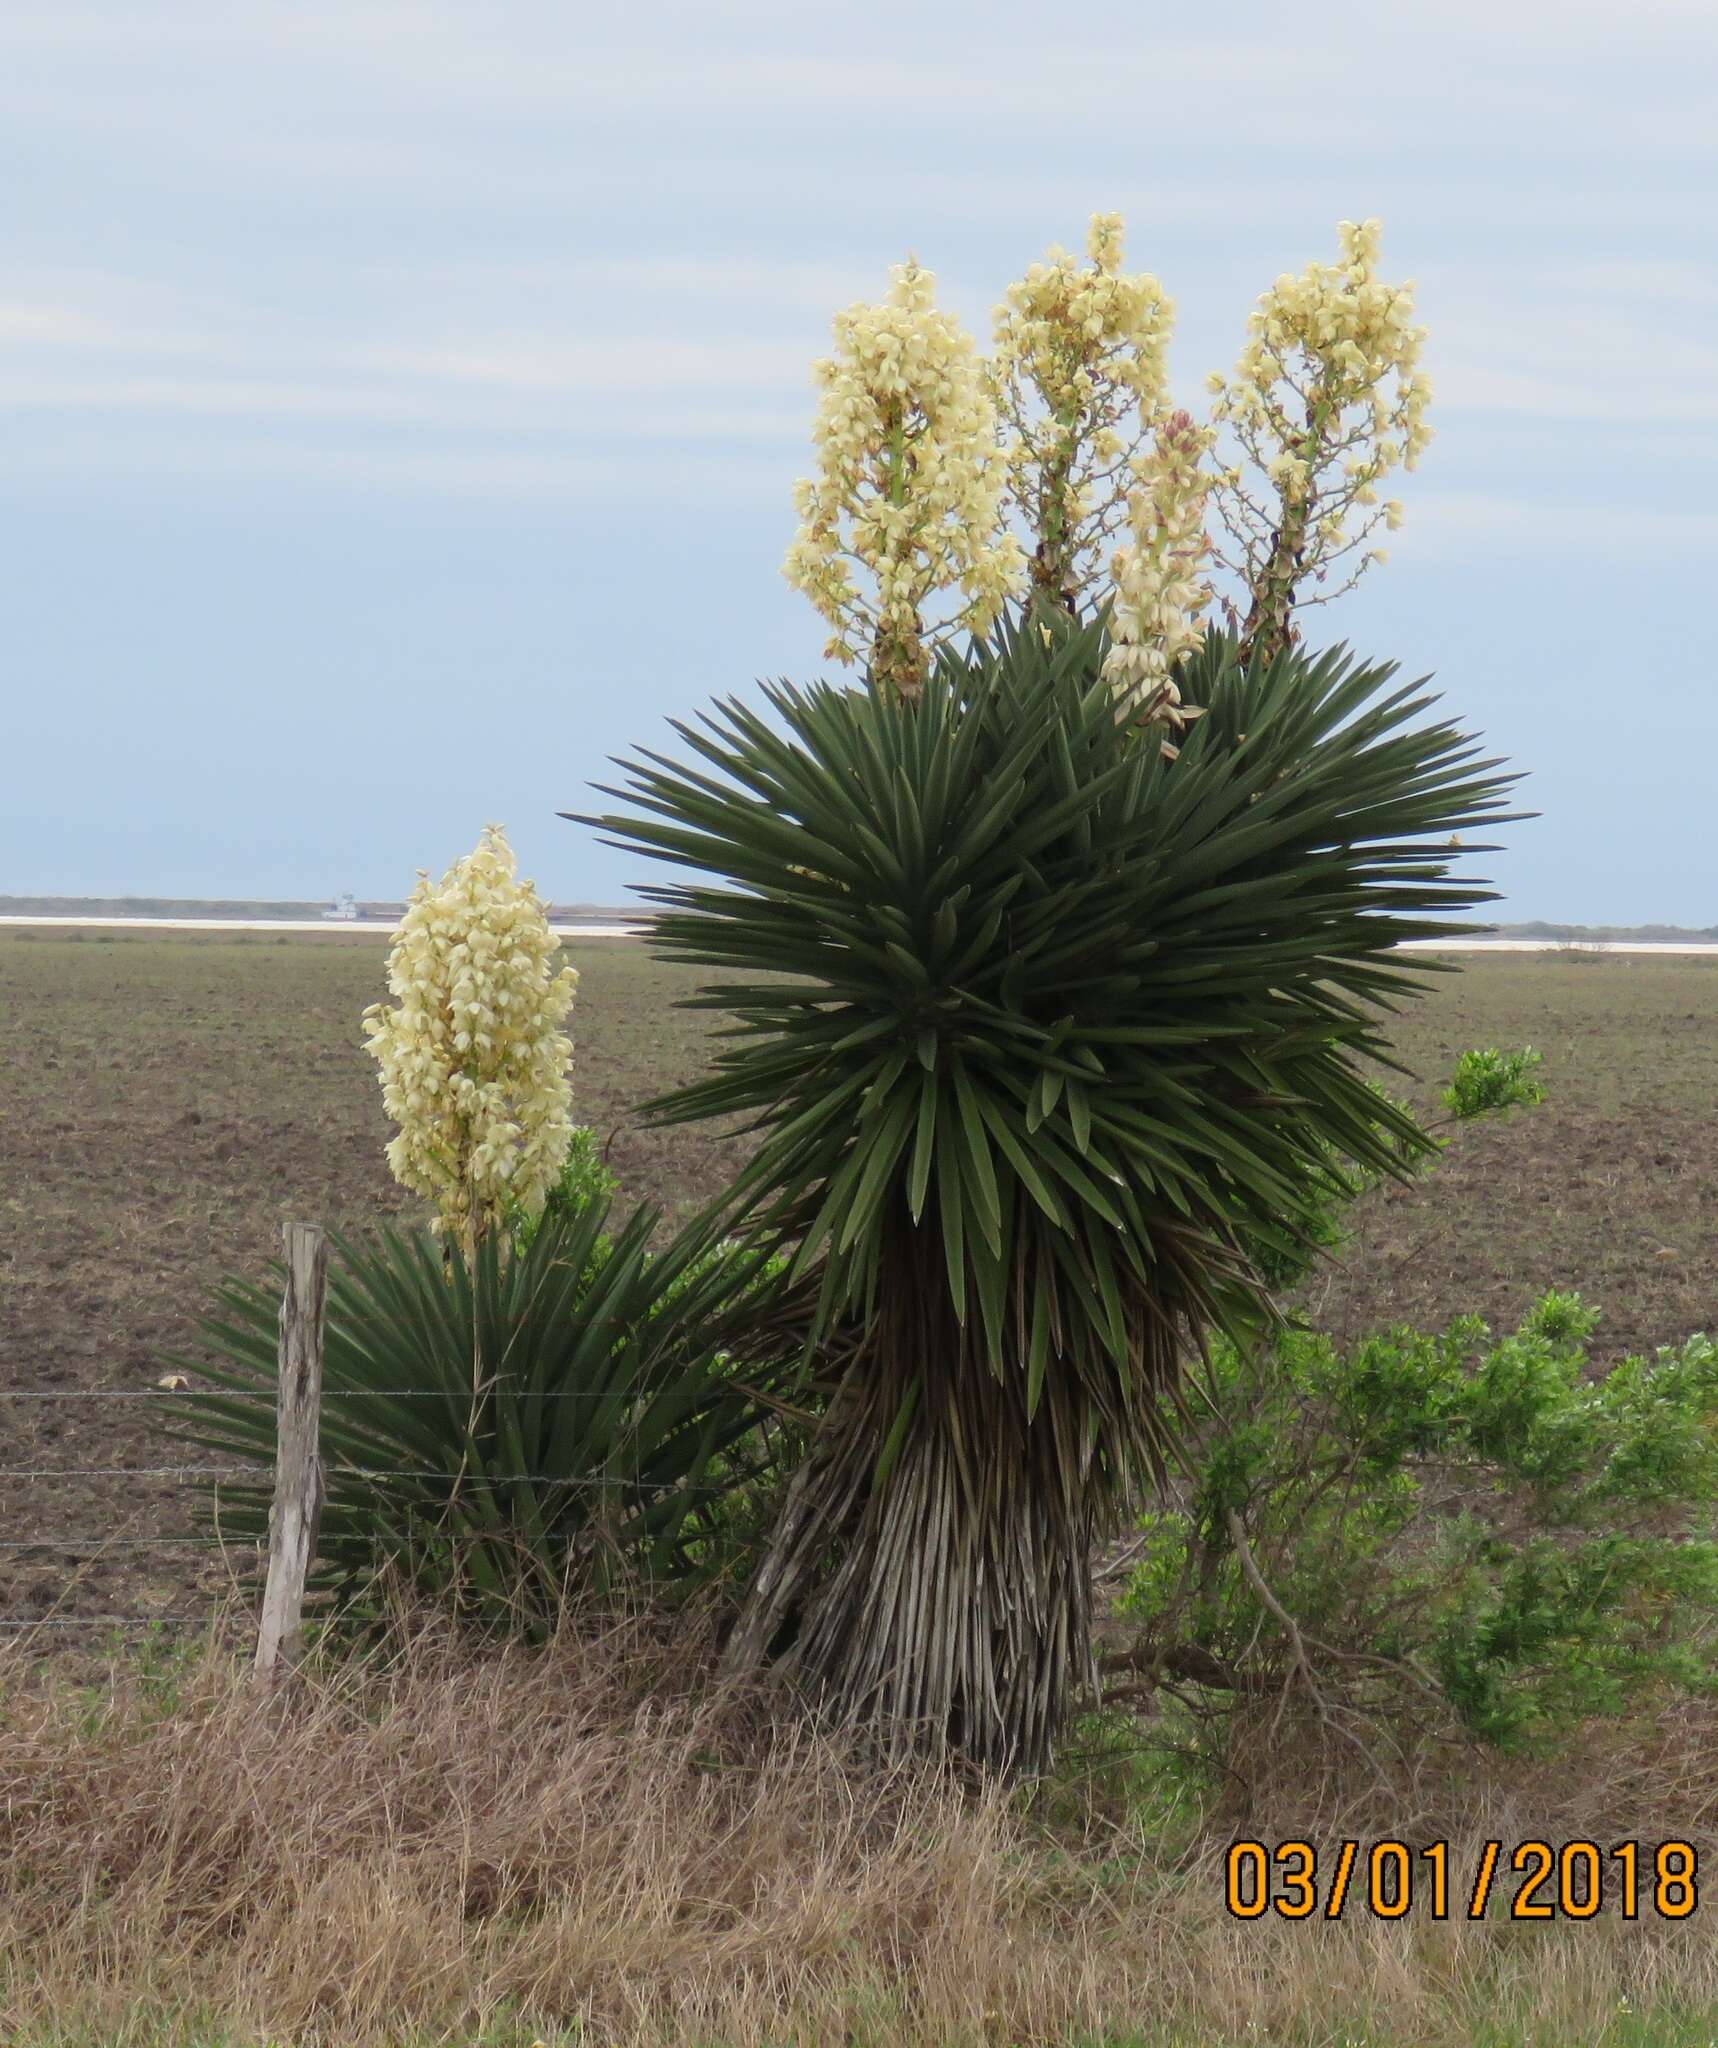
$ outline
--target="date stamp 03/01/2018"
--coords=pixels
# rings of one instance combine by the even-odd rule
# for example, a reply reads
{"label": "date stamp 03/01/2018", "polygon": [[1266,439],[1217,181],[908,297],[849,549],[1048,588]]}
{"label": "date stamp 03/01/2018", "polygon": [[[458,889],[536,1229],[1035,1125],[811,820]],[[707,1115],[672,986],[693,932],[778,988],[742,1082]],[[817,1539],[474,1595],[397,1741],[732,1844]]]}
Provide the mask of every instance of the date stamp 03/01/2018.
{"label": "date stamp 03/01/2018", "polygon": [[1243,1839],[1232,1843],[1226,1855],[1226,1907],[1234,1918],[1252,1921],[1270,1914],[1290,1920],[1333,1919],[1361,1912],[1383,1920],[1402,1919],[1415,1909],[1435,1919],[1485,1920],[1492,1911],[1517,1921],[1590,1920],[1606,1909],[1625,1919],[1687,1920],[1698,1911],[1698,1853],[1687,1840],[1623,1841],[1603,1846],[1594,1841],[1490,1840],[1474,1844],[1468,1869],[1459,1869],[1447,1840],[1415,1848],[1400,1840],[1341,1840],[1323,1854],[1311,1841],[1289,1839],[1272,1844]]}

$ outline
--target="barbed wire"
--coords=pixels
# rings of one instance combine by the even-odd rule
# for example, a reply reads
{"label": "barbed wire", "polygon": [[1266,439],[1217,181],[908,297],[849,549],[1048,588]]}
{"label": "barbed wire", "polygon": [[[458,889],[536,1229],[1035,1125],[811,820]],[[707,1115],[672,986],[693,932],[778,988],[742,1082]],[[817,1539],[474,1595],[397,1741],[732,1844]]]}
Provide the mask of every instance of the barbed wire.
{"label": "barbed wire", "polygon": [[218,1468],[201,1466],[83,1468],[75,1467],[25,1468],[0,1468],[0,1480],[24,1481],[61,1478],[171,1478],[194,1477],[217,1482],[240,1479],[258,1480],[266,1477],[269,1468],[260,1465],[255,1467]]}
{"label": "barbed wire", "polygon": [[[553,1475],[539,1472],[489,1473],[476,1468],[458,1472],[438,1472],[422,1466],[386,1468],[335,1465],[322,1462],[323,1478],[442,1480],[451,1483],[478,1482],[490,1485],[530,1483],[569,1487],[597,1488],[630,1484],[626,1478]],[[242,1481],[273,1486],[273,1467],[267,1464],[239,1467],[175,1466],[99,1468],[63,1467],[37,1468],[0,1468],[0,1480],[30,1480],[72,1478],[191,1478],[220,1483]]]}
{"label": "barbed wire", "polygon": [[197,1466],[171,1467],[119,1467],[97,1468],[63,1467],[37,1468],[0,1468],[0,1480],[25,1481],[64,1478],[163,1478],[196,1477],[217,1482],[229,1479],[257,1479],[266,1476],[267,1467],[216,1468]]}
{"label": "barbed wire", "polygon": [[[404,1481],[443,1487],[525,1485],[592,1491],[623,1489],[635,1483],[624,1476],[572,1477],[535,1472],[436,1472],[420,1467],[370,1467],[322,1462],[323,1481]],[[196,1480],[215,1486],[245,1484],[260,1491],[272,1488],[275,1476],[269,1462],[246,1466],[170,1465],[115,1467],[0,1467],[0,1482],[22,1483],[68,1479]],[[234,1537],[110,1536],[75,1535],[0,1540],[0,1554],[75,1552],[85,1557],[80,1572],[110,1553],[173,1549],[218,1552],[239,1563],[259,1546]],[[124,1389],[0,1389],[0,1400],[49,1402],[132,1401],[170,1403],[192,1397],[275,1402],[277,1389],[263,1385],[255,1388],[208,1387]],[[208,1616],[122,1615],[24,1617],[0,1614],[0,1634],[25,1636],[40,1630],[139,1630],[162,1626],[181,1629],[208,1625]],[[465,1388],[376,1389],[324,1387],[322,1400],[419,1399],[468,1404],[473,1391]],[[521,1394],[527,1400],[607,1400],[613,1397],[597,1390],[563,1389]],[[495,1381],[477,1392],[492,1392]]]}
{"label": "barbed wire", "polygon": [[[279,1397],[273,1387],[235,1388],[211,1386],[176,1389],[97,1389],[45,1390],[0,1388],[0,1400],[83,1401],[95,1400],[148,1401],[164,1404],[194,1396],[275,1401]],[[347,1388],[323,1387],[321,1399],[439,1399],[459,1403],[470,1401],[471,1387],[437,1389]],[[601,1391],[581,1389],[532,1391],[515,1386],[511,1389],[524,1400],[607,1400],[613,1397]],[[478,1392],[494,1391],[501,1381],[485,1382]]]}
{"label": "barbed wire", "polygon": [[87,1617],[46,1617],[32,1618],[0,1616],[0,1629],[31,1631],[39,1629],[151,1627],[158,1626],[189,1627],[207,1624],[207,1616],[120,1616],[104,1615]]}
{"label": "barbed wire", "polygon": [[[89,1400],[147,1400],[162,1402],[190,1392],[236,1392],[242,1395],[260,1395],[270,1390],[262,1389],[148,1389],[76,1389],[60,1390],[0,1389],[0,1400],[84,1401]],[[324,1390],[331,1394],[337,1390]]]}
{"label": "barbed wire", "polygon": [[101,1551],[158,1548],[193,1548],[238,1549],[246,1546],[237,1541],[228,1543],[217,1537],[127,1537],[71,1535],[73,1536],[0,1540],[0,1552],[19,1552],[41,1550],[94,1550]]}
{"label": "barbed wire", "polygon": [[[169,1402],[189,1394],[216,1394],[241,1398],[275,1398],[274,1390],[266,1388],[227,1389],[218,1387],[165,1389],[152,1387],[148,1389],[70,1389],[64,1390],[0,1389],[0,1400],[33,1401],[89,1401],[96,1400]],[[335,1398],[361,1390],[324,1389],[324,1398]]]}

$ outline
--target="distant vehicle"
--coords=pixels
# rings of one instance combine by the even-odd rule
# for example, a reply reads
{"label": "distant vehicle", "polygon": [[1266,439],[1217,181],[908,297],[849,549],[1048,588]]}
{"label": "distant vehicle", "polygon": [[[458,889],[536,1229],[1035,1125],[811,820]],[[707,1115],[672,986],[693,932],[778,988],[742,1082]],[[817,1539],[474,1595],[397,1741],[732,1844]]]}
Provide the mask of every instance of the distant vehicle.
{"label": "distant vehicle", "polygon": [[320,913],[322,919],[326,921],[356,921],[360,915],[353,895],[349,893],[336,899],[331,906]]}

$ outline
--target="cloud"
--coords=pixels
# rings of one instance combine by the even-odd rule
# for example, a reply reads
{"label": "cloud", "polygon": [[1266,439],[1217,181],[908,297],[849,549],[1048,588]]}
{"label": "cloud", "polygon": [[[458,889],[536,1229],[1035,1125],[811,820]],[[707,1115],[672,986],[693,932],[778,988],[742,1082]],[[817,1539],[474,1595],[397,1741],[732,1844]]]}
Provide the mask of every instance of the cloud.
{"label": "cloud", "polygon": [[137,411],[309,419],[425,419],[433,417],[433,408],[421,400],[388,391],[231,380],[217,376],[197,379],[169,379],[120,375],[101,380],[0,375],[0,409],[18,410]]}
{"label": "cloud", "polygon": [[880,281],[869,264],[772,260],[737,254],[698,256],[664,255],[571,256],[527,261],[477,259],[406,269],[388,265],[375,271],[376,280],[412,289],[457,295],[526,295],[589,305],[628,307],[638,302],[662,301],[667,313],[704,322],[714,310],[729,314],[798,309],[826,319],[834,310],[878,288]]}
{"label": "cloud", "polygon": [[418,379],[520,391],[634,395],[696,390],[780,392],[797,384],[809,387],[808,368],[800,354],[780,341],[683,339],[676,334],[612,335],[596,341],[562,341],[549,338],[476,337],[421,349],[383,350],[365,358],[377,370]]}
{"label": "cloud", "polygon": [[755,500],[781,507],[778,523],[785,533],[794,459],[785,449],[768,455],[755,440],[737,449],[709,439],[663,437],[643,461],[634,446],[624,450],[570,436],[436,443],[420,439],[387,443],[248,432],[178,434],[97,432],[57,434],[52,442],[32,443],[15,436],[0,481],[0,494],[70,485],[146,483],[153,495],[166,480],[174,487],[209,485],[240,491],[299,483],[338,493],[434,492],[456,498],[558,501],[578,505],[679,508]]}
{"label": "cloud", "polygon": [[1718,345],[1694,282],[1673,266],[1658,266],[1649,291],[1638,267],[1590,265],[1523,269],[1492,276],[1471,276],[1422,296],[1422,311],[1429,324],[1439,409],[1632,425],[1671,424],[1697,428],[1718,421]]}
{"label": "cloud", "polygon": [[[1417,494],[1407,501],[1406,543],[1415,534],[1442,547],[1473,545],[1492,549],[1500,536],[1507,536],[1516,547],[1571,549],[1612,547],[1619,522],[1616,504],[1598,500],[1537,499],[1501,494],[1448,492]],[[1705,550],[1718,543],[1718,513],[1631,506],[1626,517],[1629,547]]]}
{"label": "cloud", "polygon": [[15,351],[92,352],[179,356],[200,356],[210,345],[210,337],[179,328],[151,325],[152,311],[147,305],[124,306],[110,290],[81,305],[49,298],[0,300],[0,349]]}
{"label": "cloud", "polygon": [[1710,266],[1688,259],[1619,257],[1600,263],[1579,263],[1546,266],[1539,274],[1538,282],[1546,289],[1574,297],[1649,306],[1718,306],[1718,276]]}
{"label": "cloud", "polygon": [[[943,299],[983,335],[1000,282],[989,239],[1007,227],[1024,261],[1051,236],[1076,245],[1090,209],[1118,204],[1130,218],[1132,259],[1161,269],[1187,313],[1178,369],[1228,353],[1245,309],[1237,274],[1320,255],[1337,212],[1383,211],[1404,266],[1423,270],[1440,419],[1705,428],[1718,408],[1718,363],[1704,319],[1718,285],[1678,249],[1680,225],[1709,215],[1699,179],[1663,178],[1649,196],[1614,173],[1618,135],[1635,151],[1690,143],[1702,72],[1662,53],[1718,49],[1718,28],[1702,6],[1646,0],[1623,19],[1595,0],[1435,0],[1378,14],[1335,0],[1320,34],[1292,34],[1256,5],[1206,29],[1056,23],[1020,4],[929,11],[883,0],[859,44],[815,12],[781,4],[666,7],[658,0],[576,35],[553,0],[501,0],[487,13],[447,1],[167,1],[142,13],[111,0],[0,14],[0,86],[31,149],[57,149],[122,225],[134,277],[0,271],[0,403],[14,415],[131,414],[452,430],[493,437],[501,475],[514,434],[804,444],[812,404],[807,369],[838,306],[878,292],[909,237],[940,276]],[[1117,105],[1148,72],[1153,85],[1143,143],[1124,123],[1092,121],[1093,79]],[[1412,41],[1416,64],[1380,94],[1378,67]],[[1585,252],[1626,227],[1630,254],[1608,263]],[[1512,266],[1498,242],[1526,227],[1536,252]],[[1627,85],[1649,64],[1662,91],[1650,100]]]}
{"label": "cloud", "polygon": [[[140,299],[123,280],[86,275],[70,292],[0,301],[0,409],[14,414],[100,412],[458,427],[504,434],[523,430],[645,439],[774,440],[807,432],[812,403],[805,324],[790,321],[784,334],[769,301],[770,266],[755,264],[725,299],[704,298],[688,339],[684,299],[719,286],[720,265],[650,265],[644,290],[621,293],[599,263],[575,273],[559,319],[535,331],[434,329],[422,309],[384,287],[374,303],[317,320],[306,307],[265,319],[262,309],[184,302],[158,287]],[[659,331],[603,331],[603,313],[654,311]],[[790,265],[789,297],[809,302],[812,286]],[[722,312],[754,330],[723,335],[710,331]]]}
{"label": "cloud", "polygon": [[1596,364],[1586,376],[1559,375],[1553,370],[1460,358],[1442,364],[1435,380],[1439,414],[1466,412],[1610,424],[1616,426],[1673,425],[1694,428],[1718,424],[1718,388],[1707,382],[1686,382],[1673,377],[1610,376]]}
{"label": "cloud", "polygon": [[[1711,116],[1701,79],[1718,45],[1708,9],[1658,0],[1620,12],[1595,0],[1411,1],[1388,10],[1337,0],[1301,35],[1260,7],[1233,9],[1205,30],[1165,24],[1151,13],[1094,22],[1019,5],[925,7],[875,0],[857,36],[843,16],[782,4],[667,7],[657,0],[588,23],[548,0],[497,0],[489,6],[210,4],[210,0],[163,0],[149,8],[66,0],[0,14],[0,98],[18,132],[95,136],[256,175],[382,189],[471,177],[487,192],[571,196],[649,182],[659,161],[694,203],[713,191],[771,193],[782,207],[896,170],[935,178],[954,154],[996,159],[998,137],[1073,145],[1084,162],[1207,152],[1214,131],[1348,174],[1358,151],[1377,149],[1387,171],[1410,143],[1464,167],[1490,144],[1524,152],[1534,128],[1570,159],[1561,185],[1606,186],[1602,152],[1580,173],[1565,138],[1590,136],[1595,98],[1605,106],[1605,143],[1655,155],[1708,149]],[[1269,183],[1252,181],[1253,205],[1273,208]],[[1132,102],[1141,110],[1138,138],[1118,114]],[[625,142],[625,177],[614,180],[617,138]],[[1181,179],[1196,204],[1201,180]]]}
{"label": "cloud", "polygon": [[133,344],[130,336],[120,327],[65,307],[0,303],[0,344],[21,343],[29,346],[63,348],[122,348]]}

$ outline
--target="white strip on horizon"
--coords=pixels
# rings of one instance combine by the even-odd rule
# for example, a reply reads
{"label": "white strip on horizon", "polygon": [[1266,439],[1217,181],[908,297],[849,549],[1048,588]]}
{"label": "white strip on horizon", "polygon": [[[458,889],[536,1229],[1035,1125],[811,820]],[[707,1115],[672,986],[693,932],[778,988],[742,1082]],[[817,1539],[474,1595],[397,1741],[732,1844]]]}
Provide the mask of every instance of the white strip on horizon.
{"label": "white strip on horizon", "polygon": [[1498,937],[1494,938],[1426,939],[1403,942],[1399,950],[1456,951],[1482,953],[1523,952],[1567,952],[1627,955],[1718,956],[1718,941],[1663,942],[1659,941],[1603,941]]}
{"label": "white strip on horizon", "polygon": [[[290,920],[278,919],[260,920],[70,915],[17,914],[0,916],[0,926],[80,927],[118,930],[136,928],[160,930],[301,933],[350,932],[390,935],[397,929],[397,921],[346,919]],[[633,925],[578,925],[552,924],[551,930],[564,937],[640,936],[644,928]]]}
{"label": "white strip on horizon", "polygon": [[[79,927],[115,930],[132,928],[164,930],[300,933],[351,932],[389,935],[398,927],[392,922],[357,920],[254,920],[18,914],[0,916],[0,926]],[[1568,951],[1625,955],[1718,956],[1718,942],[1608,941],[1465,937],[1406,941],[1402,949],[1447,952],[1547,952]],[[551,925],[559,936],[575,938],[644,937],[648,928],[637,924]]]}

